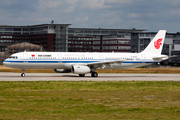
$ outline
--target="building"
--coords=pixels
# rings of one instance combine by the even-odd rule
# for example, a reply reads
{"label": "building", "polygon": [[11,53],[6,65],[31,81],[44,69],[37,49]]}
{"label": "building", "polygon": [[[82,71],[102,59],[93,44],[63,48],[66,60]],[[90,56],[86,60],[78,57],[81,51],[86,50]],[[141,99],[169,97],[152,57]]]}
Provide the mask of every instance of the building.
{"label": "building", "polygon": [[13,26],[1,25],[0,28],[0,44],[5,43],[19,43],[26,42],[39,45],[43,47],[45,51],[54,51],[65,52],[69,51],[80,52],[99,52],[100,48],[105,52],[130,52],[130,40],[131,42],[130,36],[132,32],[141,32],[145,30],[129,29],[113,29],[91,28],[69,28],[69,24],[39,24],[41,25],[20,26]]}
{"label": "building", "polygon": [[145,30],[129,29],[112,29],[94,28],[69,28],[68,31],[68,37],[69,35],[68,44],[68,51],[72,51],[87,52],[102,52],[100,51],[107,52],[130,52],[131,50],[131,33],[141,32]]}
{"label": "building", "polygon": [[14,53],[27,51],[40,52],[44,51],[42,46],[37,45],[25,42],[21,43],[6,43],[0,44],[0,62],[1,62],[12,54]]}
{"label": "building", "polygon": [[147,46],[150,42],[155,36],[157,33],[151,32],[147,33],[143,32],[144,33],[132,33],[131,36],[131,52],[138,52],[136,53],[143,51]]}
{"label": "building", "polygon": [[0,43],[18,43],[27,42],[43,46],[44,50],[49,51],[60,51],[64,52],[67,51],[68,41],[68,26],[71,24],[40,24],[40,25],[22,26],[14,26],[0,25]]}
{"label": "building", "polygon": [[[93,51],[96,52],[130,52],[131,50],[131,42],[130,35],[127,34],[126,36],[122,35],[111,35],[99,36],[95,36],[93,42]],[[103,45],[101,49],[100,45],[101,43],[101,39],[103,39],[102,45]]]}
{"label": "building", "polygon": [[[178,33],[166,33],[166,36],[165,41],[163,47],[162,54],[164,54],[170,56],[175,56],[177,57],[173,57],[166,61],[167,64],[168,62],[175,63],[180,63],[180,34]],[[143,33],[132,33],[131,36],[131,52],[139,52],[143,51],[153,38],[157,33],[153,32],[145,32]]]}
{"label": "building", "polygon": [[71,52],[93,52],[93,46],[92,45],[93,41],[93,37],[81,36],[69,36],[68,39],[68,51]]}

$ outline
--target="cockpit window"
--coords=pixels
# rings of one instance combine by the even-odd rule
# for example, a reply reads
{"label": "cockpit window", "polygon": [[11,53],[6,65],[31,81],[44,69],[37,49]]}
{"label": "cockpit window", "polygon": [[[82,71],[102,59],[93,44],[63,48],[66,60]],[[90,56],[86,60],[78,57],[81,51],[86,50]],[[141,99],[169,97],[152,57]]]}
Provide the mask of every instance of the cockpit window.
{"label": "cockpit window", "polygon": [[18,57],[16,56],[10,56],[9,59],[18,59]]}

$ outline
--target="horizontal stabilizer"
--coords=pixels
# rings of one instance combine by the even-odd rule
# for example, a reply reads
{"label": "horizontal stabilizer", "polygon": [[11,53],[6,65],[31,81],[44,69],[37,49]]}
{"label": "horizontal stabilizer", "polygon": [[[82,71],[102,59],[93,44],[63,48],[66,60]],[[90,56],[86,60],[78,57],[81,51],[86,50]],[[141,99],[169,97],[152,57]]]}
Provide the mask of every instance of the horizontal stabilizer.
{"label": "horizontal stabilizer", "polygon": [[168,59],[169,57],[165,55],[161,55],[163,56],[155,57],[152,59],[155,61],[160,61]]}

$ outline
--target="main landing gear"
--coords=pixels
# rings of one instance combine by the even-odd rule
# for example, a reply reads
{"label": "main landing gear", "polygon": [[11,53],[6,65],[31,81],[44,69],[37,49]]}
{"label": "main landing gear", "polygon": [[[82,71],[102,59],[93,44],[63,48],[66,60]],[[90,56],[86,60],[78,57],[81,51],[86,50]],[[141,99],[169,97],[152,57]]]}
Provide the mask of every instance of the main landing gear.
{"label": "main landing gear", "polygon": [[79,74],[79,77],[85,77],[85,74]]}
{"label": "main landing gear", "polygon": [[98,77],[98,73],[94,72],[92,72],[91,75],[93,77]]}
{"label": "main landing gear", "polygon": [[[91,75],[93,77],[98,77],[98,73],[94,72],[92,72]],[[79,77],[85,77],[85,74],[79,74]]]}
{"label": "main landing gear", "polygon": [[22,72],[21,77],[25,77],[25,70],[27,69],[22,69]]}

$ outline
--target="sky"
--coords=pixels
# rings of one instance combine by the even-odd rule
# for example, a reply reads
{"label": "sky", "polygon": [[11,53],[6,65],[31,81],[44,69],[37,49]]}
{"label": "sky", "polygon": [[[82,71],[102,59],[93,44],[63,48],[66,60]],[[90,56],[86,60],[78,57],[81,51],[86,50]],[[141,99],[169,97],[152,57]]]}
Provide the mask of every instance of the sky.
{"label": "sky", "polygon": [[150,32],[156,32],[161,29],[164,29],[171,33],[175,32],[180,32],[180,0],[0,0],[0,25],[29,25],[46,24],[50,24],[53,19],[55,24],[73,24],[68,27],[75,28],[98,28],[119,29],[130,29],[134,28],[139,29],[145,29]]}

